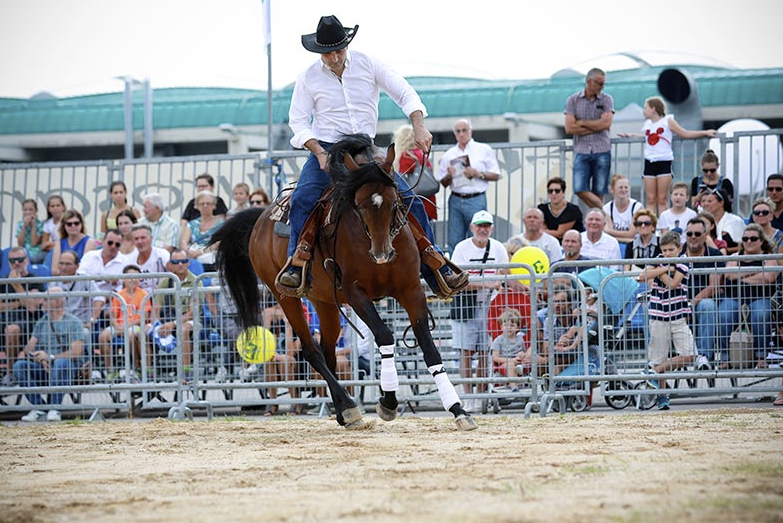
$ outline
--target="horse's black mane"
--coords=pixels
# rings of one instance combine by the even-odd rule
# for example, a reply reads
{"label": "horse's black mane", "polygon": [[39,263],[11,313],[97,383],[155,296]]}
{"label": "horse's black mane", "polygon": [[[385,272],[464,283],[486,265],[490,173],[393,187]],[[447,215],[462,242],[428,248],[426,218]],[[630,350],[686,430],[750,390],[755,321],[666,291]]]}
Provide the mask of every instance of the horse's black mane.
{"label": "horse's black mane", "polygon": [[[329,148],[329,171],[334,191],[333,199],[339,203],[352,204],[357,189],[366,183],[379,182],[387,186],[397,186],[394,177],[387,174],[383,171],[375,156],[375,148],[372,140],[367,134],[355,134],[346,136]],[[344,151],[355,158],[360,165],[358,170],[352,171],[346,166],[343,156]]]}

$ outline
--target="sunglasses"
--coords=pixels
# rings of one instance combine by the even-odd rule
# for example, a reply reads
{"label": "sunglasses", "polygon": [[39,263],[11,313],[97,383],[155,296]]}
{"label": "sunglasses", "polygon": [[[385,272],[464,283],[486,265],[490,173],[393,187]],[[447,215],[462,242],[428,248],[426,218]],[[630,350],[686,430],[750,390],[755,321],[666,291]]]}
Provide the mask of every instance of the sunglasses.
{"label": "sunglasses", "polygon": [[26,257],[22,257],[14,258],[9,257],[8,259],[10,264],[17,263],[21,263],[25,261],[26,259]]}
{"label": "sunglasses", "polygon": [[548,193],[551,194],[560,194],[562,191],[562,189],[558,188],[554,188],[552,189],[548,189]]}
{"label": "sunglasses", "polygon": [[744,236],[740,239],[742,239],[742,242],[754,242],[759,240],[760,238],[759,236],[755,236],[751,237]]}
{"label": "sunglasses", "polygon": [[780,187],[777,186],[773,187],[768,187],[765,189],[769,192],[779,192],[783,191],[783,187]]}
{"label": "sunglasses", "polygon": [[702,232],[696,231],[687,231],[686,234],[687,237],[700,237],[704,234]]}
{"label": "sunglasses", "polygon": [[65,225],[68,226],[76,226],[81,225],[81,222],[79,221],[73,221],[69,222],[66,222]]}
{"label": "sunglasses", "polygon": [[183,259],[179,259],[177,260],[171,259],[170,262],[175,265],[189,263],[189,259],[187,258]]}
{"label": "sunglasses", "polygon": [[121,246],[121,242],[109,241],[105,241],[106,245],[114,247],[114,246],[119,247]]}
{"label": "sunglasses", "polygon": [[251,205],[263,205],[264,203],[263,201],[257,200],[252,200],[250,201]]}
{"label": "sunglasses", "polygon": [[647,226],[652,226],[652,222],[650,221],[638,221],[634,224],[638,227]]}
{"label": "sunglasses", "polygon": [[765,216],[769,215],[771,211],[769,210],[755,210],[751,213],[755,216]]}
{"label": "sunglasses", "polygon": [[702,172],[706,174],[709,173],[713,173],[717,172],[717,169],[715,168],[702,168]]}

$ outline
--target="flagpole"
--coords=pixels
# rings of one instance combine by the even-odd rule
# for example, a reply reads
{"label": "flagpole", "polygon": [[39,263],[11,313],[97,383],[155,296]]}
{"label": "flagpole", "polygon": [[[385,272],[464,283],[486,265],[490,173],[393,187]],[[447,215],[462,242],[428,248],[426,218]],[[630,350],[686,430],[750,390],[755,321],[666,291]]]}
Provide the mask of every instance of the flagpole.
{"label": "flagpole", "polygon": [[268,139],[267,154],[267,163],[269,167],[269,174],[268,193],[272,194],[274,171],[273,173],[274,166],[272,160],[274,143],[273,142],[273,97],[272,82],[271,23],[271,0],[262,0],[264,36],[267,58],[267,132]]}

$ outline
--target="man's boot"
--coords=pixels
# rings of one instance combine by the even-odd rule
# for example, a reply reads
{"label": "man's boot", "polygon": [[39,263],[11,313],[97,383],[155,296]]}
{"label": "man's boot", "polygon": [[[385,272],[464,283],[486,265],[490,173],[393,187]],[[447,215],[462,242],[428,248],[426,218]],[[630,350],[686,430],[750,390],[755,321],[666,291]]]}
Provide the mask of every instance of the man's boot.
{"label": "man's boot", "polygon": [[456,294],[464,288],[469,282],[469,273],[461,269],[455,264],[444,257],[431,243],[418,222],[413,215],[409,215],[408,219],[423,263],[432,270],[434,282],[425,276],[425,279],[435,294],[443,300]]}
{"label": "man's boot", "polygon": [[309,267],[315,242],[315,230],[320,218],[320,207],[317,206],[307,219],[302,230],[293,256],[289,257],[286,263],[277,276],[275,282],[275,287],[277,291],[286,296],[301,298],[305,297],[309,291],[308,279]]}

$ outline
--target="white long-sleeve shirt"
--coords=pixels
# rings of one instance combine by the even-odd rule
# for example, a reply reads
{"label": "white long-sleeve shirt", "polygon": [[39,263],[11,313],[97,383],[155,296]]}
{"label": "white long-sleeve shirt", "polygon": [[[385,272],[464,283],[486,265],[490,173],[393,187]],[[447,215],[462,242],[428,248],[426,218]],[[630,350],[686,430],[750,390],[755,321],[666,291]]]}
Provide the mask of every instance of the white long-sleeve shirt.
{"label": "white long-sleeve shirt", "polygon": [[364,133],[375,138],[378,119],[378,107],[381,88],[398,105],[407,116],[418,110],[426,117],[426,109],[417,93],[401,75],[380,61],[362,53],[348,50],[346,54],[345,68],[341,78],[335,75],[320,59],[301,73],[296,82],[289,111],[289,124],[294,134],[290,141],[293,147],[302,149],[307,141],[313,138],[333,144],[346,134]]}

